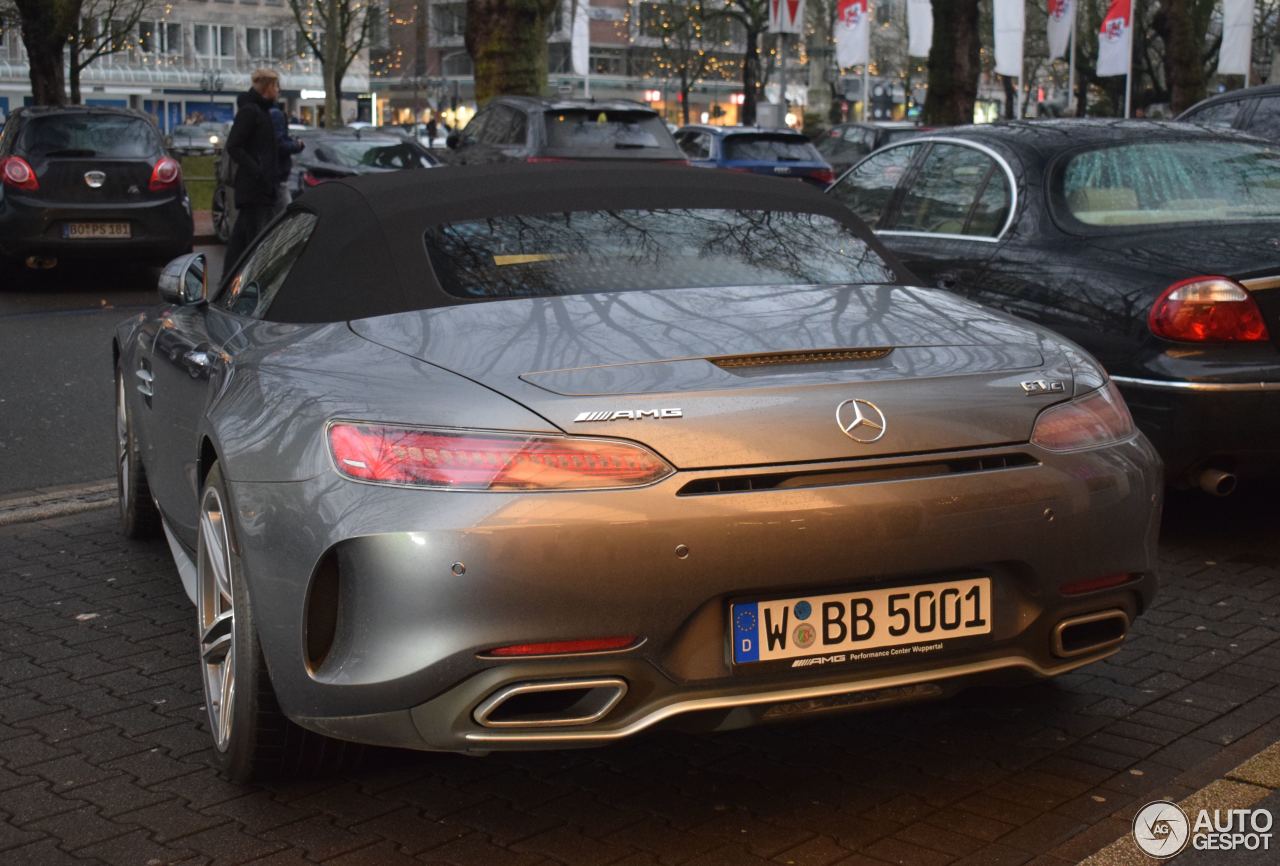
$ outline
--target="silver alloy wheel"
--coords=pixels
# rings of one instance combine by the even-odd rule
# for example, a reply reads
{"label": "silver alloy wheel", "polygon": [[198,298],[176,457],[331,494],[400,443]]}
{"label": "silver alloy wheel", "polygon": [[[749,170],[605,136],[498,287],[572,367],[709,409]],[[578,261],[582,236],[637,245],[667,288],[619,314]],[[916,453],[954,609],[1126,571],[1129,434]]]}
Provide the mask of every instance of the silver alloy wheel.
{"label": "silver alloy wheel", "polygon": [[198,587],[198,619],[201,663],[207,711],[216,746],[221,751],[226,751],[231,734],[235,692],[234,599],[230,545],[222,499],[215,487],[205,490],[201,505],[197,577]]}
{"label": "silver alloy wheel", "polygon": [[118,492],[121,515],[128,515],[130,500],[129,486],[131,479],[130,475],[132,470],[128,429],[127,409],[125,399],[124,378],[121,372],[117,371],[116,380],[116,413]]}

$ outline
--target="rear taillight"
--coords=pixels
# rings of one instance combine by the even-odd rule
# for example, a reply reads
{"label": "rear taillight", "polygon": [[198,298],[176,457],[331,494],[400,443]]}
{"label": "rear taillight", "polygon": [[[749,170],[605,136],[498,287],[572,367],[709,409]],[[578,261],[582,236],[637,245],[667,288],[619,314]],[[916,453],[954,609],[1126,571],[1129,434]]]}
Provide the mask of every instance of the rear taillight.
{"label": "rear taillight", "polygon": [[0,161],[0,174],[5,185],[26,191],[35,191],[39,189],[39,184],[34,171],[28,162],[20,156],[9,156]]}
{"label": "rear taillight", "polygon": [[179,163],[170,157],[161,157],[154,167],[148,185],[150,191],[161,191],[178,187],[181,183],[181,168]]}
{"label": "rear taillight", "polygon": [[835,173],[830,169],[823,169],[812,172],[809,176],[814,180],[826,185],[834,183],[835,179]]}
{"label": "rear taillight", "polygon": [[329,444],[338,472],[351,478],[376,483],[480,491],[562,490],[629,487],[647,485],[673,474],[674,469],[655,454],[640,446],[617,440],[529,434],[434,430],[375,424],[335,423],[329,427]]}
{"label": "rear taillight", "polygon": [[301,176],[301,179],[304,184],[309,187],[314,187],[320,185],[323,181],[315,176],[311,171],[304,171]]}
{"label": "rear taillight", "polygon": [[530,164],[539,163],[555,163],[568,161],[561,158],[541,156],[531,156],[526,158],[525,162]]}
{"label": "rear taillight", "polygon": [[1132,418],[1124,401],[1114,383],[1108,382],[1105,386],[1069,402],[1050,407],[1042,412],[1036,420],[1031,438],[1032,443],[1048,451],[1065,452],[1095,448],[1120,442],[1134,435],[1135,430]]}
{"label": "rear taillight", "polygon": [[1269,339],[1268,329],[1256,302],[1242,286],[1226,277],[1214,276],[1201,276],[1173,283],[1159,298],[1149,314],[1148,323],[1152,334],[1169,340],[1187,342],[1222,342],[1265,341]]}

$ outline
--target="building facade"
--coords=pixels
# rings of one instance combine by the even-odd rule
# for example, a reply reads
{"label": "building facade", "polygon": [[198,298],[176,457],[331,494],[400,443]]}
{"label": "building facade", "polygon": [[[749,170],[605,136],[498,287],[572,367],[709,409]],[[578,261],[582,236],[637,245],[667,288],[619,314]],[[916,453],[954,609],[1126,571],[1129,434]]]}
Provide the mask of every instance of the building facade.
{"label": "building facade", "polygon": [[[248,88],[251,71],[262,66],[277,69],[282,76],[282,97],[292,114],[307,123],[319,123],[323,115],[324,87],[319,61],[313,56],[285,0],[166,0],[156,3],[153,12],[122,38],[124,49],[98,58],[81,73],[83,103],[138,108],[152,115],[164,131],[187,120],[229,121],[234,113],[236,95]],[[31,102],[31,91],[26,53],[15,21],[0,28],[0,117],[14,108]],[[370,94],[367,51],[349,69],[343,83],[343,111],[345,120],[371,116],[377,98]],[[378,16],[372,35],[376,42],[385,34],[384,20]]]}

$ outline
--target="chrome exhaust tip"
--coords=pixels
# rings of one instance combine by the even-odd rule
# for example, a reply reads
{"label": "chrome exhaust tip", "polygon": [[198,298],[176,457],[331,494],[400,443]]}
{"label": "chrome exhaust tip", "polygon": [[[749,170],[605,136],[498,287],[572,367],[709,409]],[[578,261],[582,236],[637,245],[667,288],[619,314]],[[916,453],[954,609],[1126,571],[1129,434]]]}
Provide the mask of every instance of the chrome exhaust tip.
{"label": "chrome exhaust tip", "polygon": [[1215,468],[1205,468],[1196,477],[1196,484],[1201,490],[1213,496],[1224,497],[1234,492],[1237,486],[1237,476],[1233,473]]}
{"label": "chrome exhaust tip", "polygon": [[58,261],[56,257],[34,256],[28,256],[25,260],[25,264],[28,269],[35,270],[48,270],[56,267]]}
{"label": "chrome exhaust tip", "polygon": [[1116,646],[1125,639],[1130,625],[1130,619],[1123,610],[1115,609],[1065,619],[1055,626],[1052,637],[1052,653],[1059,658],[1071,658],[1094,653]]}
{"label": "chrome exhaust tip", "polygon": [[560,727],[592,724],[602,719],[620,702],[627,692],[627,681],[616,677],[526,682],[504,686],[475,707],[473,718],[480,725],[492,728]]}

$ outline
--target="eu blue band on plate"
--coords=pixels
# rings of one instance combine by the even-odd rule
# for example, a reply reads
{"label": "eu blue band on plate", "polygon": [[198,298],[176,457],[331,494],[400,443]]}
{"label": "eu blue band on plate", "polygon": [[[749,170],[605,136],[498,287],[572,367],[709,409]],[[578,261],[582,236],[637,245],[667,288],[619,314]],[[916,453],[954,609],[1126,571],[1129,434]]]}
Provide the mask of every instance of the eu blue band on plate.
{"label": "eu blue band on plate", "polygon": [[759,660],[759,612],[757,603],[732,605],[734,657],[736,662],[753,662]]}

